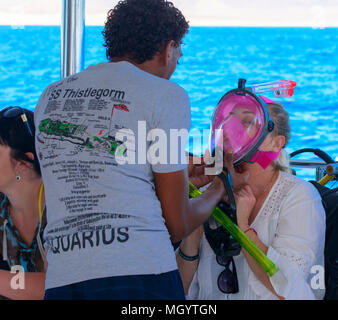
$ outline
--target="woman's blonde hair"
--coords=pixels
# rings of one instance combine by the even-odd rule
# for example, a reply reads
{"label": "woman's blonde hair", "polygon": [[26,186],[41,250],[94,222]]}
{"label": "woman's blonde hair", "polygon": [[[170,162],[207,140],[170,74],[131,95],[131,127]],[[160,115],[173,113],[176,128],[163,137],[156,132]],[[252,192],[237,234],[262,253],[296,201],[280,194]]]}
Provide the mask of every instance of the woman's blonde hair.
{"label": "woman's blonde hair", "polygon": [[267,106],[269,114],[273,121],[274,121],[275,125],[274,129],[272,133],[275,136],[281,135],[285,137],[285,143],[277,160],[272,163],[276,169],[287,172],[292,173],[289,163],[289,158],[287,153],[284,148],[290,140],[291,134],[291,129],[290,125],[289,116],[283,105],[279,103],[269,103]]}

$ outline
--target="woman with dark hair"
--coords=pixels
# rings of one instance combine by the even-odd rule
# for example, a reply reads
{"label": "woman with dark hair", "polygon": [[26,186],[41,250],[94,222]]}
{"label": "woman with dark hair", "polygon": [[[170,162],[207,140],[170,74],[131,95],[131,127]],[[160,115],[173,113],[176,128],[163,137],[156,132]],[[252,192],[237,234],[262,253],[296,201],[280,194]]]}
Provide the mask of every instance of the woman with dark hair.
{"label": "woman with dark hair", "polygon": [[34,136],[35,132],[33,112],[19,107],[8,107],[0,111],[0,215],[0,250],[3,260],[2,265],[8,264],[8,270],[0,270],[0,296],[10,299],[42,299],[44,294],[45,271],[44,258],[44,252],[42,244],[42,233],[46,222],[43,187],[39,163],[35,149]]}

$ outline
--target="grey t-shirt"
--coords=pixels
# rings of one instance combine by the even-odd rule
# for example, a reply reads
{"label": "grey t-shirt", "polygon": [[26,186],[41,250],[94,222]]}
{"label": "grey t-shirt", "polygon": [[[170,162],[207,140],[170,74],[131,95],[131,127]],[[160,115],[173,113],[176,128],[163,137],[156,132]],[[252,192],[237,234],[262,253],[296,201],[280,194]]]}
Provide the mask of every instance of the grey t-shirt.
{"label": "grey t-shirt", "polygon": [[[171,271],[177,268],[175,257],[163,216],[160,202],[156,195],[153,172],[164,173],[186,169],[186,164],[180,161],[180,152],[175,151],[179,164],[166,164],[170,159],[170,129],[189,130],[191,120],[189,99],[185,91],[173,82],[149,74],[127,62],[95,64],[79,73],[52,84],[45,89],[35,110],[36,146],[41,165],[46,197],[48,223],[44,233],[48,250],[48,265],[46,289],[97,278],[126,275],[157,274]],[[157,156],[168,150],[166,162]],[[162,136],[164,132],[168,138],[166,147]],[[159,136],[157,131],[151,129],[161,129]],[[163,163],[155,163],[157,159]]]}

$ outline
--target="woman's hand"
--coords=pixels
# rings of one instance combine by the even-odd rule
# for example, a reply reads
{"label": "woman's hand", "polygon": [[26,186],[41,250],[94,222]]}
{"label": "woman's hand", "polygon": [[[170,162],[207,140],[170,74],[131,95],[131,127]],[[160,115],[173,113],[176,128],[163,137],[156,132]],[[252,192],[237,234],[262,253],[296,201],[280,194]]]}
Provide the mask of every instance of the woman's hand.
{"label": "woman's hand", "polygon": [[236,202],[236,206],[237,222],[239,227],[243,230],[248,228],[249,226],[249,218],[252,211],[256,203],[256,199],[249,185],[245,185],[245,186],[241,188],[241,189],[234,193]]}

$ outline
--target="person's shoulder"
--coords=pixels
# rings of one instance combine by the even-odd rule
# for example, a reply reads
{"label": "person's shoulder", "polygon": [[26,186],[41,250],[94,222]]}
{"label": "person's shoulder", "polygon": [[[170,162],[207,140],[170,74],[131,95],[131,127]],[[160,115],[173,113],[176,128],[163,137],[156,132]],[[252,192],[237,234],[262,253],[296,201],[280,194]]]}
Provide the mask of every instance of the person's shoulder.
{"label": "person's shoulder", "polygon": [[180,95],[180,96],[188,98],[188,94],[185,89],[176,83],[172,81],[168,81],[168,86],[169,90],[170,90],[175,93]]}
{"label": "person's shoulder", "polygon": [[184,88],[179,85],[171,80],[165,79],[146,72],[142,72],[143,76],[147,78],[151,86],[156,85],[156,91],[161,95],[167,94],[168,95],[173,95],[177,97],[188,98],[188,95]]}
{"label": "person's shoulder", "polygon": [[166,79],[145,71],[130,63],[131,62],[123,61],[113,65],[113,67],[120,68],[122,72],[127,72],[132,73],[134,78],[135,77],[138,81],[140,77],[144,84],[148,84],[152,86],[156,85],[156,91],[160,93],[168,91],[174,92],[178,94],[183,94],[187,95],[186,91],[180,86],[176,83],[171,80]]}
{"label": "person's shoulder", "polygon": [[46,86],[42,93],[40,97],[40,101],[42,99],[46,99],[51,97],[51,94],[57,94],[57,89],[64,84],[65,79],[63,79],[53,82]]}
{"label": "person's shoulder", "polygon": [[285,217],[294,216],[296,213],[300,219],[312,219],[314,222],[317,217],[321,221],[325,221],[325,213],[324,209],[322,205],[322,200],[320,195],[316,188],[309,182],[301,178],[288,173],[282,172],[282,179],[287,182],[284,189],[286,192],[282,200],[280,207],[281,216]]}
{"label": "person's shoulder", "polygon": [[164,102],[167,102],[172,105],[175,104],[179,107],[183,105],[190,106],[190,100],[187,92],[180,86],[176,83],[171,81],[167,81],[166,86],[163,90],[162,94],[161,95],[162,99],[160,99]]}
{"label": "person's shoulder", "polygon": [[320,197],[320,196],[316,188],[308,181],[304,180],[304,179],[292,174],[285,172],[280,171],[281,177],[284,182],[287,186],[288,191],[288,195],[302,195],[311,197],[314,199]]}

